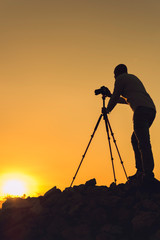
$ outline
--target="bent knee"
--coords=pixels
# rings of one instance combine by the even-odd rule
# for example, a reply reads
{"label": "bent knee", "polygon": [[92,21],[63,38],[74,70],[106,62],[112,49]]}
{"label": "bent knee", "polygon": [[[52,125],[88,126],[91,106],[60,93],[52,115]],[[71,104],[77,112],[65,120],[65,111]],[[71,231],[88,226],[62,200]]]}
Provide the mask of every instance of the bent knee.
{"label": "bent knee", "polygon": [[137,138],[134,133],[133,133],[131,137],[131,142],[133,146],[136,145],[137,145],[138,141],[137,143]]}

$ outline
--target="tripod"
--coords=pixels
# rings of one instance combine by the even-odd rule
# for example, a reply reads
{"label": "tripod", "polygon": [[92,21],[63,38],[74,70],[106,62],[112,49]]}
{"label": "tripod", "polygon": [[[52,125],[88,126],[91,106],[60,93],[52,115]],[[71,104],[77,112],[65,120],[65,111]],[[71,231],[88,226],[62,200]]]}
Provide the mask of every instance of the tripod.
{"label": "tripod", "polygon": [[70,187],[72,187],[74,181],[77,175],[81,165],[84,159],[89,147],[97,129],[102,118],[102,115],[105,122],[106,130],[108,139],[110,154],[112,165],[114,180],[115,186],[117,181],[116,177],[114,164],[114,160],[112,152],[110,137],[110,133],[111,135],[114,143],[123,169],[126,177],[128,181],[128,177],[123,163],[117,144],[116,141],[114,137],[114,134],[111,127],[106,111],[105,102],[106,94],[102,95],[103,103],[102,113],[99,118],[94,129],[93,134],[92,134],[89,142],[85,151],[83,155],[80,163],[75,174],[71,183]]}

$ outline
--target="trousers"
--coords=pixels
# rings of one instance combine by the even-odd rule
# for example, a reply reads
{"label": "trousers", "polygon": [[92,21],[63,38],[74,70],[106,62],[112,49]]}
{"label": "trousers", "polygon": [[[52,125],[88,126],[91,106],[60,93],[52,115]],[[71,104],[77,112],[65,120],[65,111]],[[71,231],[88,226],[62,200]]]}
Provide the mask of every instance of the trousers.
{"label": "trousers", "polygon": [[156,115],[156,111],[153,109],[141,106],[139,106],[135,111],[133,117],[133,126],[134,130],[132,135],[131,137],[131,141],[135,156],[136,166],[137,170],[142,171],[147,174],[151,173],[153,171],[154,167],[154,161],[151,144],[150,139],[149,129],[151,126],[154,120]]}

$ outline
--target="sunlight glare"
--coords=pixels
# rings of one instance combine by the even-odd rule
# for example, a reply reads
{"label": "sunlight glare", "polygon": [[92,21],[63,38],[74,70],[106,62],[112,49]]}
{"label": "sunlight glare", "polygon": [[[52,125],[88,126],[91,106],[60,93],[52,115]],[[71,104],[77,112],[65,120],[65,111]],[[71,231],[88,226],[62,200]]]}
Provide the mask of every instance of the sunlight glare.
{"label": "sunlight glare", "polygon": [[14,197],[21,197],[24,195],[28,196],[35,195],[36,192],[37,194],[37,182],[31,176],[23,175],[25,174],[13,173],[9,174],[4,174],[1,179],[0,182],[0,189],[1,197],[9,196]]}
{"label": "sunlight glare", "polygon": [[24,195],[26,191],[26,187],[24,182],[17,179],[13,179],[6,181],[2,189],[2,193],[6,195],[16,196],[20,196]]}

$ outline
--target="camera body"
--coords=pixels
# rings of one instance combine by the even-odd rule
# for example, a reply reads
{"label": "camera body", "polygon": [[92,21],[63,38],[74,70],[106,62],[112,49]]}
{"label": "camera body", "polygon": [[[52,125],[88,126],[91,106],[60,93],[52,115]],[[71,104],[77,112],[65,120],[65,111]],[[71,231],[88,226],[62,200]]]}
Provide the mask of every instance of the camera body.
{"label": "camera body", "polygon": [[102,95],[107,97],[111,97],[111,95],[112,95],[110,91],[107,87],[103,86],[100,88],[95,90],[95,95],[97,95],[102,94]]}

